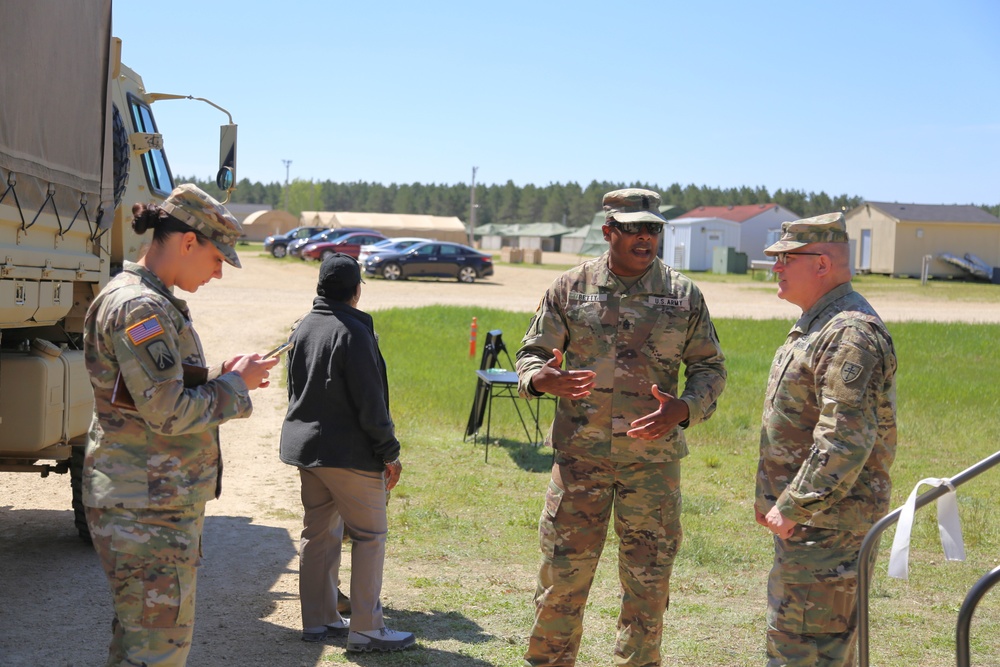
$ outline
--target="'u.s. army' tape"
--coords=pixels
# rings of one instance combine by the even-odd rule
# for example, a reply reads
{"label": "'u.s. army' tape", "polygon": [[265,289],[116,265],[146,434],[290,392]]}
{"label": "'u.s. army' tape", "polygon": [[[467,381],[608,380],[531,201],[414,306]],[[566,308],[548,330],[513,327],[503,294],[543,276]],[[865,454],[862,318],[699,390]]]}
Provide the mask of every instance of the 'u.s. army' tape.
{"label": "'u.s. army' tape", "polygon": [[937,508],[939,532],[946,560],[965,561],[965,552],[959,517],[955,488],[949,479],[928,478],[918,481],[901,510],[888,564],[888,576],[903,579],[908,579],[908,559],[911,533],[918,491],[921,485],[940,486],[947,486],[950,490],[937,499]]}

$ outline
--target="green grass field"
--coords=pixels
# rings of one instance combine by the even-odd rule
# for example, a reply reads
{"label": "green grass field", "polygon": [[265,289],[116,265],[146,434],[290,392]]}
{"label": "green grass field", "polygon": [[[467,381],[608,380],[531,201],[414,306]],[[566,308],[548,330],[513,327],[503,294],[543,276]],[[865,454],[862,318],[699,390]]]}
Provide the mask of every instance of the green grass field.
{"label": "green grass field", "polygon": [[[532,598],[538,557],[537,523],[551,462],[551,449],[528,445],[510,401],[494,402],[493,441],[486,464],[483,445],[463,441],[480,358],[469,358],[469,323],[477,316],[480,342],[489,329],[501,329],[512,358],[531,315],[477,308],[431,307],[377,311],[375,322],[389,370],[393,413],[403,447],[404,475],[390,502],[390,537],[386,568],[405,582],[390,592],[389,623],[416,632],[424,649],[380,657],[379,665],[518,665],[533,616]],[[665,665],[762,665],[765,583],[773,549],[767,532],[753,522],[752,508],[762,394],[770,361],[791,323],[780,321],[720,320],[716,323],[728,360],[729,382],[714,419],[687,432],[692,454],[683,462],[684,542],[676,563],[663,643]],[[916,482],[924,477],[950,477],[997,450],[1000,439],[997,380],[1000,375],[1000,325],[898,323],[890,326],[899,354],[899,444],[894,473],[893,507],[900,506]],[[886,563],[894,529],[886,532],[872,592],[871,665],[954,665],[954,625],[963,597],[976,580],[1000,563],[1000,528],[997,520],[1000,471],[995,469],[958,490],[968,560],[944,563],[932,506],[918,513],[911,550],[909,582],[887,578]],[[611,532],[589,601],[579,666],[609,665],[618,605],[615,536]],[[1000,665],[1000,589],[981,603],[972,628],[974,665]],[[338,653],[324,659],[341,663],[348,659]],[[542,416],[551,419],[550,402]],[[511,367],[502,353],[501,366]]]}

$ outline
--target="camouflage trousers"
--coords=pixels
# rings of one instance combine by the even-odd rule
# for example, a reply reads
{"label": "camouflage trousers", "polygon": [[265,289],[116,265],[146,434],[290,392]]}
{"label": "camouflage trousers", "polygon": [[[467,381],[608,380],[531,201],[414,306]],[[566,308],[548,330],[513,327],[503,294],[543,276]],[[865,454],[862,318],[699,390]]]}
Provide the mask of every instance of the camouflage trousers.
{"label": "camouflage trousers", "polygon": [[200,563],[201,541],[205,504],[199,503],[194,505],[159,509],[85,508],[94,545],[111,587],[115,616],[107,666],[184,667],[190,650],[194,621],[197,567]]}
{"label": "camouflage trousers", "polygon": [[566,667],[574,665],[580,644],[584,610],[607,533],[613,509],[615,530],[620,542],[618,556],[621,604],[617,625],[618,632],[612,664],[633,667],[659,667],[663,617],[669,603],[669,579],[682,536],[680,521],[680,462],[628,464],[566,456],[557,453],[540,521],[540,541],[542,556],[535,597],[536,615],[524,664],[528,667]]}
{"label": "camouflage trousers", "polygon": [[775,560],[768,580],[767,645],[768,667],[850,667],[856,663],[857,622],[857,593],[858,555],[864,536],[844,531],[813,528],[799,525],[787,541],[775,537]]}

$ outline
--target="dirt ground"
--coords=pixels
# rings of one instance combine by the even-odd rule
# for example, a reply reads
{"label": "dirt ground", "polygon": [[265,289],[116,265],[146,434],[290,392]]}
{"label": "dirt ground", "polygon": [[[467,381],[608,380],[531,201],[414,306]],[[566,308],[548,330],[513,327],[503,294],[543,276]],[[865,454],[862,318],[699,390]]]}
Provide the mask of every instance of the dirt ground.
{"label": "dirt ground", "polygon": [[[296,545],[300,522],[297,474],[276,459],[277,442],[286,402],[284,391],[278,387],[254,392],[254,417],[228,423],[221,428],[226,471],[222,499],[209,503],[205,529],[204,562],[200,572],[196,632],[189,664],[258,666],[313,665],[335,648],[303,644],[299,639]],[[11,667],[103,665],[111,619],[110,594],[91,547],[77,538],[73,525],[68,477],[0,473],[0,665]],[[206,352],[213,363],[242,352],[268,350],[286,334],[289,324],[309,308],[314,291],[318,265],[279,262],[244,251],[242,270],[226,269],[225,277],[187,297]],[[470,285],[449,281],[408,281],[395,283],[369,278],[360,307],[370,310],[431,304],[477,305],[530,312],[557,273],[540,267],[499,265],[493,278]],[[774,297],[774,285],[749,281],[744,284],[700,283],[714,317],[795,318],[799,310]],[[943,302],[930,307],[917,300],[873,301],[873,305],[889,321],[915,320],[1000,322],[1000,308],[975,303]],[[406,575],[387,567],[384,599],[389,608]],[[573,263],[574,258],[546,256],[547,263]],[[484,665],[482,661],[469,659],[468,665]]]}

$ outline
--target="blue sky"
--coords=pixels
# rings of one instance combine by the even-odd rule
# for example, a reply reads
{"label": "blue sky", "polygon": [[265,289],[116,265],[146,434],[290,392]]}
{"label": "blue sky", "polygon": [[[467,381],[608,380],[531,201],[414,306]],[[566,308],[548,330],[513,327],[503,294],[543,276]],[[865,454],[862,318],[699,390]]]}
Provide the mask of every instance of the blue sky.
{"label": "blue sky", "polygon": [[[123,62],[141,74],[148,90],[206,97],[230,111],[239,127],[238,177],[266,183],[290,179],[406,183],[467,183],[477,165],[477,182],[531,184],[603,181],[738,187],[743,185],[856,195],[876,202],[1000,204],[1000,4],[994,0],[902,1],[729,0],[608,2],[546,0],[493,2],[343,2],[339,0],[213,3],[185,0],[157,4],[120,0],[114,4],[114,34],[123,40]],[[217,166],[218,126],[228,121],[223,114],[197,101],[163,101],[153,105],[174,174],[211,178]]]}

